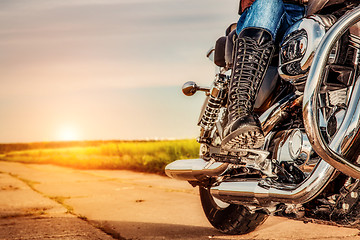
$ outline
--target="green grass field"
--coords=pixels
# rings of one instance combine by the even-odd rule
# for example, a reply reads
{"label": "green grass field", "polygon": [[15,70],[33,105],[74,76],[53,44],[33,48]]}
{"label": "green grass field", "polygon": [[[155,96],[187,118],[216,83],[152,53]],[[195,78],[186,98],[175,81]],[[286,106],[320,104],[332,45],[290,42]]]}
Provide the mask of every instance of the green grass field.
{"label": "green grass field", "polygon": [[199,144],[194,140],[170,140],[168,141],[96,141],[74,142],[28,143],[30,144],[0,144],[0,160],[28,163],[34,163],[53,164],[83,169],[124,169],[145,172],[164,174],[164,167],[169,163],[175,160],[179,159],[198,158]]}

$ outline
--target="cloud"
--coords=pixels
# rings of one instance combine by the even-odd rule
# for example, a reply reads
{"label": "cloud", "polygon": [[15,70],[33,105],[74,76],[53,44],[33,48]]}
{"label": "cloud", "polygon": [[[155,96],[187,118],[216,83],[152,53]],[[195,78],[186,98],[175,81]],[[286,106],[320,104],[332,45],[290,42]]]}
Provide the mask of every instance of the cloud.
{"label": "cloud", "polygon": [[[75,0],[68,1],[58,0],[2,0],[0,4],[0,77],[2,85],[0,89],[0,112],[4,117],[1,122],[5,127],[1,130],[5,137],[13,135],[17,139],[25,138],[25,133],[34,134],[20,119],[31,119],[31,124],[36,124],[40,134],[41,128],[57,116],[70,117],[76,113],[79,119],[89,119],[88,130],[92,131],[98,122],[103,122],[104,126],[101,131],[110,133],[115,127],[110,125],[122,120],[125,113],[128,125],[132,119],[138,118],[131,109],[142,104],[137,103],[121,111],[115,101],[110,103],[105,96],[111,95],[124,95],[129,91],[134,96],[138,96],[136,90],[140,88],[146,97],[137,97],[151,106],[155,106],[152,123],[157,127],[147,133],[143,130],[144,137],[152,137],[152,134],[159,133],[156,137],[169,136],[172,125],[163,124],[163,130],[155,129],[161,127],[156,118],[161,115],[161,122],[174,122],[181,118],[176,109],[182,109],[186,112],[187,107],[179,100],[169,100],[164,106],[166,113],[162,113],[158,103],[166,101],[144,93],[148,89],[157,88],[156,94],[168,96],[179,90],[172,90],[168,93],[167,88],[179,89],[183,82],[193,79],[203,85],[209,85],[213,78],[213,66],[205,57],[205,53],[218,37],[223,34],[228,24],[236,21],[238,1],[232,0]],[[77,107],[89,110],[85,111],[65,111],[77,96],[82,99]],[[91,113],[92,106],[101,106],[110,105],[100,115]],[[48,102],[56,103],[57,109],[52,109]],[[56,113],[62,103],[64,112]],[[16,134],[7,130],[22,129]],[[110,116],[112,121],[107,123],[104,119]],[[125,126],[115,126],[119,132]],[[196,113],[192,110],[188,118],[196,117],[190,115]],[[133,135],[141,137],[140,132]],[[37,98],[35,102],[28,101]],[[114,109],[120,110],[115,114]],[[11,125],[12,121],[18,125]]]}

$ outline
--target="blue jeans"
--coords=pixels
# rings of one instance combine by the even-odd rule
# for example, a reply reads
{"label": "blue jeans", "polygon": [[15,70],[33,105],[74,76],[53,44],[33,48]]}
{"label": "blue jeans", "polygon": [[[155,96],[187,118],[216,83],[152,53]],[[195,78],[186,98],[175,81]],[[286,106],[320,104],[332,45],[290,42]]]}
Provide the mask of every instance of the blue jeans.
{"label": "blue jeans", "polygon": [[281,40],[286,30],[293,24],[304,16],[305,11],[305,7],[298,5],[285,3],[281,0],[256,0],[253,4],[242,13],[239,20],[237,24],[237,35],[244,29],[250,27],[262,28],[268,30],[272,35],[274,39]]}

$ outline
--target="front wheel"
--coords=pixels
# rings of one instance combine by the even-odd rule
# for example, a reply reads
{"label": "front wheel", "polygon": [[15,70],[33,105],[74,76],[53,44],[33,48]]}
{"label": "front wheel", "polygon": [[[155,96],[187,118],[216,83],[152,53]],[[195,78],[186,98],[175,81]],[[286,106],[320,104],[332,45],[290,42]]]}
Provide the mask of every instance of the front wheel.
{"label": "front wheel", "polygon": [[226,234],[245,234],[253,231],[267,219],[268,215],[263,212],[258,212],[252,213],[245,207],[241,205],[231,204],[227,204],[217,199],[212,196],[209,189],[200,186],[200,196],[203,209],[206,216],[211,225],[220,231]]}

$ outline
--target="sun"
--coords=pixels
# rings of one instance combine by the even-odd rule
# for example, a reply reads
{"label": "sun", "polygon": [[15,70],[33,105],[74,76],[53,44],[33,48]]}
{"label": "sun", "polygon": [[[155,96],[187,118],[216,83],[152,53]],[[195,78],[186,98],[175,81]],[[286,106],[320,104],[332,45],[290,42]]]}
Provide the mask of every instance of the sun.
{"label": "sun", "polygon": [[74,126],[69,126],[69,125],[67,126],[63,126],[59,128],[58,132],[58,136],[57,138],[61,141],[72,141],[79,140],[79,137],[78,132]]}

